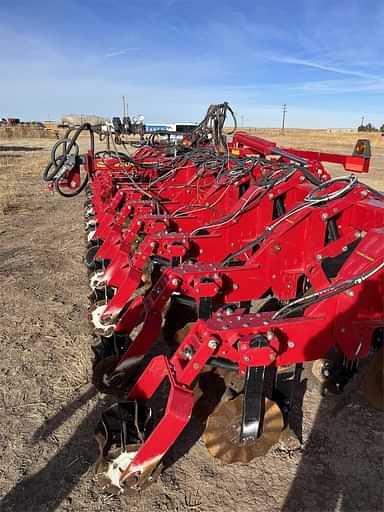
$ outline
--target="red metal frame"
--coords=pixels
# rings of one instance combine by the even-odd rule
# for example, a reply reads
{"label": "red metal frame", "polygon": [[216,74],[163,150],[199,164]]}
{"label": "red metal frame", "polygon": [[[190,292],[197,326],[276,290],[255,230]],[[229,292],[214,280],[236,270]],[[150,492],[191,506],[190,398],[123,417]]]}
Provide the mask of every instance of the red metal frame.
{"label": "red metal frame", "polygon": [[[106,267],[91,276],[95,289],[108,287],[114,292],[100,307],[94,321],[96,333],[107,337],[114,334],[131,335],[133,339],[127,350],[119,355],[116,368],[105,377],[116,376],[143,360],[160,334],[165,310],[173,295],[180,295],[196,308],[197,320],[170,357],[161,354],[151,359],[126,396],[127,400],[148,401],[166,378],[169,382],[169,395],[164,415],[138,450],[130,464],[121,468],[120,483],[134,476],[139,479],[158,464],[189,422],[194,402],[192,385],[213,357],[229,362],[243,376],[250,367],[278,368],[324,358],[333,347],[351,361],[366,357],[377,329],[384,327],[384,200],[382,195],[351,179],[331,181],[323,162],[340,164],[348,171],[368,173],[370,159],[360,149],[351,156],[278,147],[276,143],[238,131],[228,146],[228,160],[212,153],[213,146],[201,146],[199,158],[176,160],[167,147],[143,147],[134,153],[132,162],[126,162],[117,157],[94,157],[89,151],[84,164],[90,178],[91,197],[87,201],[85,219],[89,245],[96,255],[94,266],[100,263]],[[155,257],[170,265],[161,270],[159,279],[150,283],[137,295],[147,268]],[[245,305],[261,299],[272,295],[279,305],[269,311],[249,313]],[[257,335],[267,342],[255,348],[252,342]],[[79,170],[75,168],[67,179],[74,180]],[[242,173],[235,174],[240,160]],[[296,305],[295,315],[287,314]]]}
{"label": "red metal frame", "polygon": [[[176,390],[191,391],[191,385],[213,355],[237,364],[240,374],[244,374],[247,367],[262,366],[277,367],[305,362],[325,357],[332,347],[336,347],[350,360],[360,359],[367,356],[376,329],[384,326],[384,201],[369,193],[362,195],[364,188],[359,186],[347,199],[343,198],[324,209],[309,216],[321,219],[324,225],[324,213],[341,213],[347,223],[340,221],[345,234],[342,240],[334,242],[334,247],[348,242],[350,229],[355,229],[354,223],[361,221],[360,242],[333,280],[319,276],[319,268],[314,272],[316,285],[312,284],[317,291],[325,290],[358,276],[365,276],[350,286],[343,289],[307,307],[302,315],[292,318],[280,318],[273,312],[246,314],[240,309],[230,315],[219,309],[210,320],[197,320],[170,360],[163,355],[153,358],[128,395],[128,400],[142,400],[151,397],[166,376],[170,381],[170,393],[164,416],[135,456],[131,464],[122,470],[121,483],[134,473],[139,475],[146,463],[154,457],[161,458],[172,445],[188,422],[191,412],[190,404],[185,408],[183,418],[180,417],[180,401],[175,399]],[[240,280],[241,269],[233,269],[236,275],[235,282],[240,284],[236,290],[240,293],[235,297],[229,297],[231,302],[238,302],[243,299],[255,297],[254,285],[259,281],[272,281],[276,271],[281,276],[292,271],[289,266],[294,267],[294,272],[311,271],[316,265],[317,257],[297,270],[297,261],[290,259],[288,266],[280,263],[277,267],[272,263],[268,276],[258,274],[255,281],[249,281],[252,275],[247,273],[246,279]],[[276,240],[284,242],[284,235],[290,232],[290,227],[282,224],[267,243],[264,252],[273,258]],[[198,291],[191,284],[191,274],[172,270],[169,279],[173,282],[175,278],[179,279],[179,289],[188,281],[190,293]],[[261,335],[269,342],[265,347],[253,348],[250,343],[257,335]],[[319,255],[334,254],[333,250],[325,248]],[[213,269],[223,281],[222,269]],[[321,229],[317,238],[324,244],[323,233]],[[297,228],[302,223],[296,219],[292,225]],[[255,262],[261,261],[256,252]],[[177,414],[177,421],[170,420]],[[349,203],[343,208],[342,202]]]}

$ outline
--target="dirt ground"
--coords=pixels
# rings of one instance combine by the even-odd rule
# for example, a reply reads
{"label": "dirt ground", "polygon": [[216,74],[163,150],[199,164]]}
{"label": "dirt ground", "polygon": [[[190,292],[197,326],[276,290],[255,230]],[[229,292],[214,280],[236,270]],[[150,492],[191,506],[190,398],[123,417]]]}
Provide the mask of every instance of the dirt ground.
{"label": "dirt ground", "polygon": [[[304,396],[303,447],[294,449],[281,442],[264,457],[245,465],[227,466],[210,457],[198,435],[193,419],[180,444],[183,449],[175,453],[176,462],[166,470],[155,484],[140,495],[124,498],[102,494],[92,475],[97,450],[93,438],[93,428],[103,403],[103,397],[97,396],[90,383],[90,333],[86,319],[88,290],[86,273],[82,261],[84,245],[82,219],[83,198],[65,199],[47,192],[40,178],[42,166],[48,160],[49,140],[25,139],[0,142],[0,319],[0,512],[87,511],[183,511],[332,512],[371,512],[383,510],[383,415],[367,408],[359,393],[322,398],[317,388],[309,388]],[[316,140],[287,134],[277,139],[286,146],[297,143],[308,148],[350,152],[356,135],[344,138],[334,134]],[[362,179],[384,191],[384,139],[374,139],[374,156],[370,174]]]}

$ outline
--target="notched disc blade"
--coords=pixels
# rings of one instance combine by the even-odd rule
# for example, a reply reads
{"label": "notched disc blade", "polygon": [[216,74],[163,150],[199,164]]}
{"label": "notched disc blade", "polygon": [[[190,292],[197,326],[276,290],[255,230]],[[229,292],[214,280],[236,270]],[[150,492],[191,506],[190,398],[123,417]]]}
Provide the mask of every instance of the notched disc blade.
{"label": "notched disc blade", "polygon": [[277,442],[284,427],[284,422],[282,413],[278,405],[273,400],[265,399],[265,409],[262,429],[262,433],[256,440],[245,443],[240,443],[240,433],[242,417],[243,397],[244,396],[240,395],[235,399],[223,402],[217,407],[213,414],[209,416],[206,428],[203,434],[203,440],[210,454],[228,464],[238,462],[243,463],[247,463],[256,457],[265,455],[273,445]]}

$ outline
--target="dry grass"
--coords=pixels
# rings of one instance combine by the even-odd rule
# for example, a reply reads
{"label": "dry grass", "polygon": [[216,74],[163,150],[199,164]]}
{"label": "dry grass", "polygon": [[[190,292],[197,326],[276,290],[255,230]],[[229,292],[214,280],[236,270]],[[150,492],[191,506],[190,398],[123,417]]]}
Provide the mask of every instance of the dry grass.
{"label": "dry grass", "polygon": [[19,202],[19,194],[17,189],[16,180],[13,180],[11,171],[12,167],[11,165],[12,159],[11,157],[6,157],[1,159],[0,160],[0,215],[6,215],[11,212],[13,208],[16,208]]}
{"label": "dry grass", "polygon": [[14,189],[8,187],[4,190],[2,189],[0,193],[0,215],[6,215],[10,213],[12,209],[16,208],[19,201],[19,197],[17,193]]}
{"label": "dry grass", "polygon": [[13,140],[17,139],[26,138],[55,139],[59,137],[60,129],[42,128],[20,125],[13,126],[0,127],[0,139]]}
{"label": "dry grass", "polygon": [[17,209],[22,209],[28,206],[30,191],[29,189],[30,185],[26,185],[31,179],[36,180],[36,185],[40,184],[40,178],[43,167],[48,159],[48,149],[52,144],[52,140],[37,138],[32,139],[26,138],[21,138],[14,141],[0,139],[0,217],[7,216]]}

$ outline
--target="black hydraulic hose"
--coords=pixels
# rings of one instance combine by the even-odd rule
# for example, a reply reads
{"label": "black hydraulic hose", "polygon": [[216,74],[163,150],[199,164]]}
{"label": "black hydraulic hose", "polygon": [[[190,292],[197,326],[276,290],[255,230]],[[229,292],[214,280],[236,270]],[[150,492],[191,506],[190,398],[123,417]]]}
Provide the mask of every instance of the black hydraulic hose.
{"label": "black hydraulic hose", "polygon": [[[87,130],[89,131],[90,141],[90,150],[93,156],[94,155],[95,145],[93,126],[89,123],[84,123],[76,128],[69,128],[63,138],[56,142],[51,151],[51,160],[47,165],[43,172],[43,181],[53,181],[64,165],[68,156],[76,143],[76,152],[75,156],[77,156],[79,151],[78,146],[76,142],[82,131]],[[57,150],[60,145],[63,145],[63,151],[61,155],[57,156],[56,154]],[[75,129],[75,134],[70,138],[69,136]],[[50,170],[54,167],[54,171]]]}
{"label": "black hydraulic hose", "polygon": [[[62,175],[55,179],[55,178],[65,163],[68,156],[75,145],[77,147],[75,157],[78,157],[79,148],[76,142],[82,132],[86,129],[89,133],[90,141],[90,152],[94,158],[95,152],[95,148],[94,129],[90,123],[84,123],[75,129],[71,127],[67,132],[65,138],[57,142],[52,149],[51,156],[51,162],[55,164],[56,170],[55,174],[52,179],[55,181],[55,188],[59,194],[65,197],[73,197],[81,193],[82,190],[86,187],[89,177],[87,172],[83,181],[82,181],[77,189],[68,191],[61,187],[61,183]],[[58,158],[56,158],[56,154],[57,148],[62,144],[63,146],[63,154]],[[70,139],[69,136],[74,129],[76,131]]]}
{"label": "black hydraulic hose", "polygon": [[53,160],[51,159],[46,166],[44,170],[42,175],[43,181],[49,182],[53,181],[53,180],[57,173],[56,165],[56,161],[57,161],[64,158],[61,155]]}
{"label": "black hydraulic hose", "polygon": [[61,189],[60,180],[61,179],[55,180],[55,188],[59,194],[63,196],[64,197],[74,197],[82,192],[82,190],[86,187],[89,177],[87,172],[83,181],[78,188],[72,191],[69,189],[70,190],[65,190],[65,188]]}
{"label": "black hydraulic hose", "polygon": [[[96,149],[95,148],[94,129],[90,123],[82,123],[79,127],[75,128],[69,128],[64,138],[69,140],[69,145],[64,147],[63,156],[67,157],[72,148],[75,144],[77,140],[81,133],[85,130],[89,130],[90,142],[90,150],[93,157]],[[72,131],[75,131],[74,135],[69,139],[69,136]],[[62,163],[58,170],[62,167]]]}

